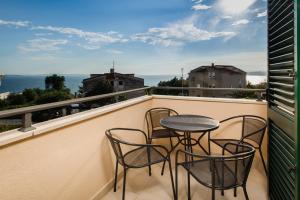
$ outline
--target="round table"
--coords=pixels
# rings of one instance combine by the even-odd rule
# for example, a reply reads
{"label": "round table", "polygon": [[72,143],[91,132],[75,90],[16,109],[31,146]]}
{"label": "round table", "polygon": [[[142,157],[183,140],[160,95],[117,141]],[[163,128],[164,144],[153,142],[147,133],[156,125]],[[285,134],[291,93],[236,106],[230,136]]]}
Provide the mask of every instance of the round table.
{"label": "round table", "polygon": [[[210,132],[218,128],[219,126],[219,121],[216,120],[209,117],[197,115],[175,115],[162,119],[160,122],[161,126],[175,131],[184,132],[184,138],[180,139],[180,143],[184,145],[186,149],[187,150],[192,153],[192,146],[196,145],[198,144],[203,151],[207,154],[210,154]],[[208,136],[208,150],[207,150],[201,145],[200,141],[202,138],[207,132]],[[199,133],[200,135],[198,139],[198,140],[190,136],[194,133]]]}

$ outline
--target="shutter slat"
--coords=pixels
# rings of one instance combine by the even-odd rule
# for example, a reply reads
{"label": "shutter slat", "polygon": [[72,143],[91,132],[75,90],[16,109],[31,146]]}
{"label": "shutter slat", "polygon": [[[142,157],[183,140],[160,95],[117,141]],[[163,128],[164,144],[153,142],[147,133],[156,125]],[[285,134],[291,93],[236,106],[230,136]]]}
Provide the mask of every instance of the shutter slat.
{"label": "shutter slat", "polygon": [[270,96],[280,101],[281,103],[282,101],[292,105],[296,104],[295,103],[295,101],[293,100],[288,99],[282,96],[275,94],[270,94]]}
{"label": "shutter slat", "polygon": [[289,37],[276,43],[269,46],[270,51],[277,50],[275,49],[283,48],[285,46],[292,45],[294,41],[294,37],[292,36]]}
{"label": "shutter slat", "polygon": [[279,14],[278,13],[274,19],[270,18],[269,19],[270,30],[271,30],[277,26],[281,24],[279,23],[283,23],[283,21],[290,17],[293,17],[293,12],[290,12],[290,10],[293,10],[293,5],[292,3],[290,4],[289,5],[285,7],[282,7],[280,8],[284,8]]}
{"label": "shutter slat", "polygon": [[270,62],[275,63],[288,61],[292,59],[293,59],[294,53],[292,52],[293,53],[289,53],[273,57],[270,58]]}
{"label": "shutter slat", "polygon": [[283,90],[276,88],[270,88],[271,91],[282,94],[292,97],[296,96],[295,95],[294,92],[289,92],[285,90]]}
{"label": "shutter slat", "polygon": [[269,79],[274,80],[291,81],[290,82],[294,81],[294,78],[293,77],[285,76],[269,76]]}
{"label": "shutter slat", "polygon": [[274,37],[269,37],[269,45],[273,45],[273,44],[281,41],[289,37],[293,36],[294,32],[294,28],[291,28],[287,30]]}
{"label": "shutter slat", "polygon": [[268,9],[268,71],[268,76],[269,84],[268,82],[269,94],[269,106],[273,108],[276,107],[283,112],[287,113],[290,115],[294,116],[295,108],[294,76],[290,75],[294,72],[294,66],[295,52],[294,45],[295,41],[294,24],[294,0],[277,0],[271,1],[269,0]]}
{"label": "shutter slat", "polygon": [[[287,6],[285,5],[289,2],[287,1],[283,2],[285,3],[277,4],[278,5],[276,10],[275,10],[271,13],[273,14],[268,17],[271,19],[276,15],[274,14],[276,14],[281,11],[284,6]],[[279,1],[276,2],[279,3]]]}

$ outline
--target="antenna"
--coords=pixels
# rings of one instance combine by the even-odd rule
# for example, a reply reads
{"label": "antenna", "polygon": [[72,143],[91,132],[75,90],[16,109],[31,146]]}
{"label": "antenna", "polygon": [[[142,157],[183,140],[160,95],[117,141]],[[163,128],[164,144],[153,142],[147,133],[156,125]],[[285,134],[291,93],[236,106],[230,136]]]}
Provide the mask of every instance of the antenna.
{"label": "antenna", "polygon": [[115,72],[115,63],[113,59],[113,65],[111,69],[110,67],[110,73],[114,74]]}
{"label": "antenna", "polygon": [[184,80],[183,74],[184,70],[183,66],[181,69],[181,76],[182,90],[182,96],[184,96],[183,90]]}
{"label": "antenna", "polygon": [[4,75],[1,71],[0,74],[0,87],[2,84],[2,82],[4,78]]}

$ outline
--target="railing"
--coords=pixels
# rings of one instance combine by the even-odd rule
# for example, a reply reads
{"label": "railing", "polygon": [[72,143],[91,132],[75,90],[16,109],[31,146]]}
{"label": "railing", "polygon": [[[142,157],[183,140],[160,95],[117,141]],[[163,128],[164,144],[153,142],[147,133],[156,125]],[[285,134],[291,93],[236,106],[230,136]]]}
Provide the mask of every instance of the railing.
{"label": "railing", "polygon": [[[219,94],[221,92],[224,93],[220,96],[227,97],[223,94],[231,95],[231,98],[246,98],[242,96],[244,95],[242,94],[239,95],[242,97],[236,97],[233,95],[237,95],[240,93],[246,92],[256,94],[254,95],[256,96],[251,98],[256,98],[256,100],[260,101],[264,99],[265,99],[266,91],[266,89],[261,89],[241,88],[213,88],[195,87],[153,87],[150,89],[159,91],[162,90],[180,91],[182,92],[178,94],[180,95],[184,95],[184,91],[199,91],[206,92],[210,91],[210,94]],[[216,97],[214,96],[209,96],[211,95],[206,96],[203,93],[202,97]],[[189,94],[189,96],[194,96],[191,94]],[[212,93],[214,92],[219,92],[219,93]]]}
{"label": "railing", "polygon": [[32,112],[43,111],[55,108],[62,108],[62,113],[66,113],[65,107],[72,104],[76,104],[94,101],[104,99],[106,98],[119,96],[125,94],[142,91],[147,91],[148,95],[152,93],[154,89],[159,90],[181,90],[181,91],[185,90],[220,91],[229,91],[233,92],[237,91],[246,92],[256,92],[261,95],[257,95],[259,101],[261,96],[265,91],[264,89],[258,89],[236,88],[209,88],[187,87],[145,87],[141,88],[123,91],[94,96],[89,97],[77,98],[69,100],[45,104],[26,107],[15,109],[0,111],[0,119],[10,117],[22,115],[22,125],[19,131],[25,132],[36,129],[32,125]]}
{"label": "railing", "polygon": [[[145,88],[141,88],[123,91],[111,93],[100,95],[88,97],[79,98],[63,101],[57,102],[38,105],[26,107],[15,109],[0,111],[0,118],[3,118],[15,116],[22,115],[22,126],[19,130],[23,132],[25,132],[36,129],[32,126],[32,113],[34,112],[52,109],[55,108],[60,108],[68,106],[72,104],[77,104],[81,103],[94,101],[104,99],[106,98],[119,96],[125,94],[142,91],[146,91],[152,87],[143,87]],[[63,110],[64,114],[65,110]]]}
{"label": "railing", "polygon": [[266,91],[265,89],[258,89],[240,88],[213,88],[195,87],[152,87],[152,89],[167,90],[192,90],[209,91],[228,91],[235,92],[233,91],[250,92],[260,92],[262,93]]}

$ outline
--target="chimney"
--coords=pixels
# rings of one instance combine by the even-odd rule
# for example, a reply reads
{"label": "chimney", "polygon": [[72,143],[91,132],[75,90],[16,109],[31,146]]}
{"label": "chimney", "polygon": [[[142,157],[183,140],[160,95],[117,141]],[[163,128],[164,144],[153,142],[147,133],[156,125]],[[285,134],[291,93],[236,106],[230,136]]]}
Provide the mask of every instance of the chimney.
{"label": "chimney", "polygon": [[213,62],[211,66],[214,67],[215,65]]}
{"label": "chimney", "polygon": [[114,72],[114,68],[111,68],[110,71],[111,74],[115,73]]}

